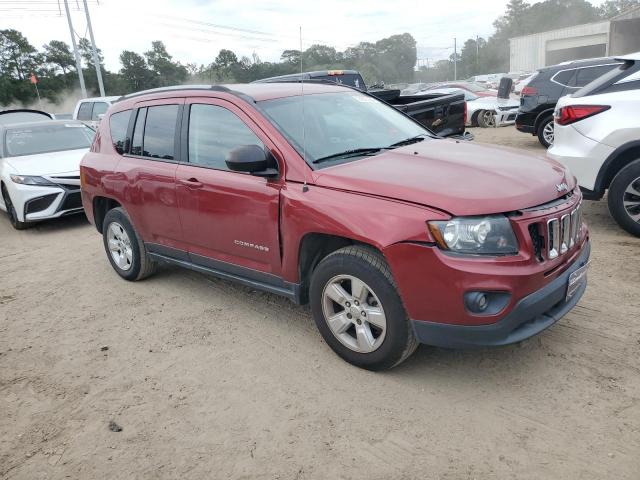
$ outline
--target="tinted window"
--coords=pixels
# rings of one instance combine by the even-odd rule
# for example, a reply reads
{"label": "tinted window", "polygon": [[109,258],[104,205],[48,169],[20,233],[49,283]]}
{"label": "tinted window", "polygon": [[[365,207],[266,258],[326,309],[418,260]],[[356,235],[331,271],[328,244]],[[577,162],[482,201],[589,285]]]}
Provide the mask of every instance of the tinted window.
{"label": "tinted window", "polygon": [[110,118],[110,129],[113,145],[116,151],[121,154],[126,151],[126,139],[129,121],[131,114],[131,109],[113,114]]}
{"label": "tinted window", "polygon": [[93,139],[95,132],[86,126],[80,123],[75,123],[61,124],[58,123],[50,125],[36,126],[21,128],[15,128],[7,130],[5,137],[5,149],[8,156],[13,156],[30,155],[50,152],[89,148]]}
{"label": "tinted window", "polygon": [[83,102],[82,104],[81,102],[78,112],[77,119],[80,120],[91,120],[93,104],[92,102]]}
{"label": "tinted window", "polygon": [[577,69],[576,76],[572,79],[572,83],[570,86],[578,87],[582,87],[586,85],[611,70],[615,66],[609,65],[604,66],[590,67]]}
{"label": "tinted window", "polygon": [[4,112],[0,112],[0,124],[8,124],[26,122],[41,121],[45,120],[49,120],[52,118],[44,112],[41,113],[36,111],[6,111]]}
{"label": "tinted window", "polygon": [[178,109],[178,105],[163,105],[161,106],[148,107],[144,131],[143,146],[143,155],[148,157],[171,160],[175,159],[175,132]]}
{"label": "tinted window", "polygon": [[564,70],[559,72],[552,77],[553,81],[554,81],[561,84],[565,86],[570,85],[571,85],[572,80],[573,76],[574,78],[575,70]]}
{"label": "tinted window", "polygon": [[225,160],[229,151],[240,146],[251,145],[257,145],[264,148],[263,144],[259,139],[243,121],[230,111],[222,107],[207,105],[196,104],[191,106],[189,122],[189,137],[188,141],[189,151],[189,162],[221,170],[228,170]]}
{"label": "tinted window", "polygon": [[92,114],[91,119],[95,121],[101,120],[100,119],[99,115],[103,115],[107,110],[108,108],[108,104],[104,102],[95,102],[94,105]]}
{"label": "tinted window", "polygon": [[136,155],[142,155],[143,151],[142,144],[144,129],[145,120],[147,111],[147,108],[143,108],[138,110],[134,131],[131,150],[131,154]]}

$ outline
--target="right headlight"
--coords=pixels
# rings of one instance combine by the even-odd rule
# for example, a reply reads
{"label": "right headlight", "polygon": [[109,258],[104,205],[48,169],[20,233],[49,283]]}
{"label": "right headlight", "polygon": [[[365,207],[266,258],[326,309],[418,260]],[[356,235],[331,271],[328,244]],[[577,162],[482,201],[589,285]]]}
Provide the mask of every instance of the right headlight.
{"label": "right headlight", "polygon": [[15,183],[27,185],[48,186],[55,186],[55,184],[48,180],[42,177],[38,176],[18,175],[10,174],[11,180]]}
{"label": "right headlight", "polygon": [[486,255],[501,255],[514,254],[518,252],[518,243],[508,218],[502,214],[483,217],[459,217],[444,221],[438,221],[428,222],[429,228],[436,242],[441,249],[459,253]]}

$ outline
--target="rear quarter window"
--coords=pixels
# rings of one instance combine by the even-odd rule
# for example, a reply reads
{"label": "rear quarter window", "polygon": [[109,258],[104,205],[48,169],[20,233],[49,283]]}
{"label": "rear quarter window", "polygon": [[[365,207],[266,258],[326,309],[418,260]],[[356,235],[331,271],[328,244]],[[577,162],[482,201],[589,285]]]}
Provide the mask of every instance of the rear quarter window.
{"label": "rear quarter window", "polygon": [[110,123],[110,131],[113,145],[115,150],[120,154],[125,153],[128,148],[129,139],[127,137],[128,127],[131,115],[131,110],[128,110],[112,114],[109,121]]}
{"label": "rear quarter window", "polygon": [[107,110],[109,105],[105,102],[95,102],[93,108],[91,118],[94,122],[100,120],[100,115],[104,115]]}

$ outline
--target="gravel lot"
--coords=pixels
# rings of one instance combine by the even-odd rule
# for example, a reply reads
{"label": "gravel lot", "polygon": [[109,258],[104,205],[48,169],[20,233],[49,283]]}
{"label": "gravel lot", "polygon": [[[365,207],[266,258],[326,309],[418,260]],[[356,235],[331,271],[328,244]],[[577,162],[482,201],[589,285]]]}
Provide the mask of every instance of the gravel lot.
{"label": "gravel lot", "polygon": [[[317,332],[308,310],[280,298],[176,268],[165,267],[154,277],[139,283],[124,282],[110,269],[98,233],[78,216],[44,224],[23,232],[15,232],[4,215],[0,215],[0,479],[74,478],[79,479],[251,478],[438,479],[639,479],[640,466],[640,240],[623,232],[610,218],[603,202],[587,202],[586,210],[593,246],[589,288],[578,307],[551,329],[523,344],[481,351],[452,351],[422,346],[407,363],[387,373],[372,373],[352,367],[333,354]],[[477,140],[543,152],[536,139],[507,128],[474,131]]]}

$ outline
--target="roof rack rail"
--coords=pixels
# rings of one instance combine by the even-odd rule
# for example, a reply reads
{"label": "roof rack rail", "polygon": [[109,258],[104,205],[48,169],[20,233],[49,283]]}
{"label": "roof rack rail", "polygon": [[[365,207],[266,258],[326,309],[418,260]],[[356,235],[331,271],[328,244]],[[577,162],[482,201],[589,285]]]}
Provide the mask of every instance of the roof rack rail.
{"label": "roof rack rail", "polygon": [[241,97],[245,99],[249,99],[254,103],[254,99],[246,95],[221,85],[178,85],[176,86],[171,86],[149,89],[124,95],[117,99],[114,103],[127,99],[149,94],[156,93],[172,92],[184,90],[198,90],[219,91],[233,94]]}

